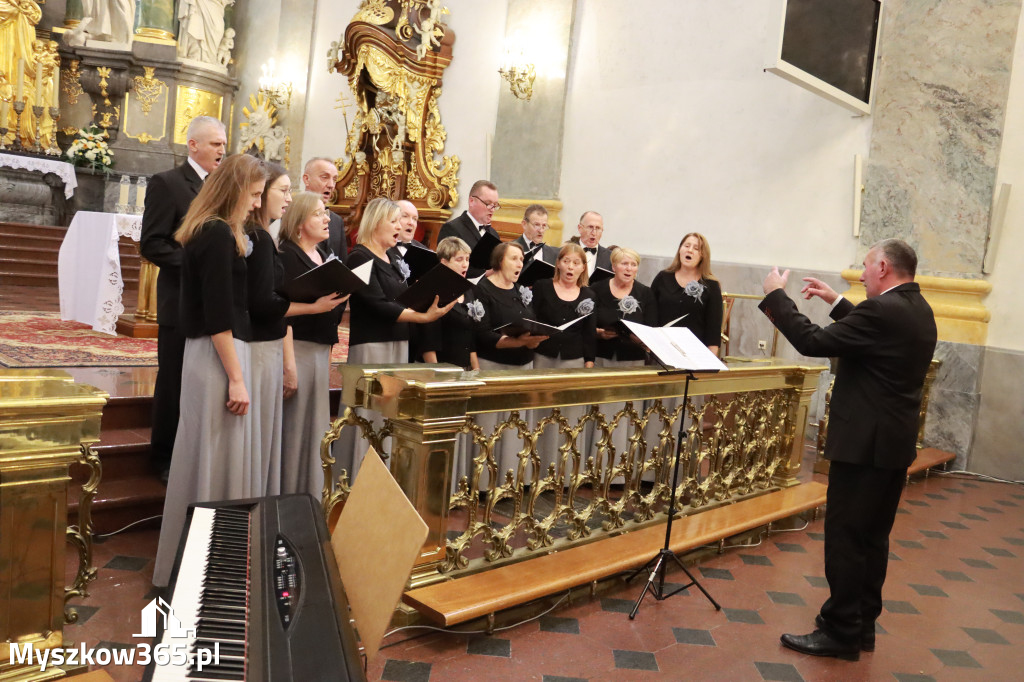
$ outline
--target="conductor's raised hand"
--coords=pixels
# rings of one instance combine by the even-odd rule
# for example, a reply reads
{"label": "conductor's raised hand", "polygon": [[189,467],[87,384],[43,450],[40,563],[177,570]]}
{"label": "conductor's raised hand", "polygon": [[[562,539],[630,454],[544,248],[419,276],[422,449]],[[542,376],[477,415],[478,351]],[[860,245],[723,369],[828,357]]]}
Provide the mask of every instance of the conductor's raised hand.
{"label": "conductor's raised hand", "polygon": [[768,273],[763,282],[763,290],[766,295],[777,289],[784,289],[787,283],[790,272],[787,268],[781,275],[777,266],[773,266],[772,270]]}
{"label": "conductor's raised hand", "polygon": [[815,296],[819,297],[826,303],[830,305],[835,301],[838,295],[829,285],[818,279],[811,277],[806,277],[802,279],[806,283],[801,291],[805,299],[809,299]]}

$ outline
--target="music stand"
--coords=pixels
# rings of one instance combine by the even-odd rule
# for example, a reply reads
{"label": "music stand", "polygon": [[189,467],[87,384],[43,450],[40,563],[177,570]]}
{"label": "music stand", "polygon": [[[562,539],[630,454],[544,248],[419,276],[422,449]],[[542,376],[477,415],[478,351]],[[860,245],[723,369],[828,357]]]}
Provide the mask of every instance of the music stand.
{"label": "music stand", "polygon": [[[693,374],[693,370],[669,368],[659,355],[651,347],[651,343],[644,343],[641,335],[641,345],[645,346],[650,354],[663,369],[658,375],[678,375],[685,374],[686,378],[684,387],[683,406],[680,416],[677,434],[677,444],[671,479],[670,498],[664,545],[654,557],[627,578],[627,583],[645,571],[649,571],[648,578],[629,615],[630,620],[634,619],[645,596],[651,591],[658,601],[666,599],[692,586],[696,586],[718,611],[721,607],[671,549],[670,544],[673,524],[676,513],[676,492],[679,466],[682,452],[686,411],[690,382],[698,380]],[[674,561],[690,580],[687,584],[678,587],[670,592],[665,593],[665,577],[670,561]],[[630,329],[639,334],[638,325],[629,324]]]}

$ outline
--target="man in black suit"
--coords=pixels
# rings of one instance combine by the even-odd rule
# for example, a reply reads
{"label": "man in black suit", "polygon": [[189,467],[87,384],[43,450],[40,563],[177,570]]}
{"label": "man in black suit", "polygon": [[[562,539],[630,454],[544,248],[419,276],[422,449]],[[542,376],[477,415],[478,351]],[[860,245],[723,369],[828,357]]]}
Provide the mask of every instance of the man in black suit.
{"label": "man in black suit", "polygon": [[765,298],[759,306],[799,353],[810,356],[839,358],[831,401],[825,456],[830,461],[825,528],[825,571],[831,592],[815,620],[816,628],[810,635],[782,635],[782,645],[803,653],[857,660],[861,650],[874,651],[875,621],[882,610],[882,588],[887,570],[888,541],[909,465],[914,462],[924,379],[936,346],[937,334],[933,313],[914,280],[918,258],[911,247],[899,239],[887,239],[872,245],[864,260],[863,281],[868,299],[855,306],[816,278],[805,278],[804,298],[818,297],[833,306],[830,316],[837,322],[822,329],[800,313],[784,291],[789,271],[780,275],[776,267],[764,280]]}
{"label": "man in black suit", "polygon": [[582,214],[578,226],[578,241],[584,249],[587,258],[588,274],[592,276],[596,268],[601,268],[610,272],[612,268],[611,259],[611,250],[599,244],[604,229],[602,216],[595,211],[587,211]]}
{"label": "man in black suit", "polygon": [[[489,231],[495,238],[500,238],[495,229],[490,225],[494,212],[500,208],[499,197],[496,185],[487,180],[478,180],[471,186],[467,210],[457,217],[444,224],[439,231],[438,242],[449,236],[459,237],[468,244],[471,249],[477,244],[484,233]],[[467,277],[474,278],[484,273],[484,269],[471,267],[468,269]]]}
{"label": "man in black suit", "polygon": [[[338,176],[337,167],[331,159],[324,157],[316,157],[307,161],[305,165],[302,178],[305,190],[322,196],[325,206],[329,206],[336,187]],[[326,241],[331,251],[344,262],[347,252],[347,244],[343,219],[336,213],[329,211],[329,235]]]}
{"label": "man in black suit", "polygon": [[548,210],[540,204],[531,204],[525,210],[522,225],[523,234],[513,241],[523,247],[524,253],[524,269],[536,257],[552,265],[556,262],[559,251],[558,247],[550,245],[544,243],[544,235],[548,228]]}
{"label": "man in black suit", "polygon": [[178,304],[182,255],[181,246],[173,237],[208,174],[218,166],[225,153],[227,141],[224,124],[216,118],[201,116],[191,120],[187,133],[188,158],[182,165],[154,175],[149,179],[141,228],[140,254],[159,268],[157,285],[158,349],[158,372],[154,390],[151,444],[152,462],[164,480],[169,469],[178,424],[181,376],[185,339],[180,329]]}

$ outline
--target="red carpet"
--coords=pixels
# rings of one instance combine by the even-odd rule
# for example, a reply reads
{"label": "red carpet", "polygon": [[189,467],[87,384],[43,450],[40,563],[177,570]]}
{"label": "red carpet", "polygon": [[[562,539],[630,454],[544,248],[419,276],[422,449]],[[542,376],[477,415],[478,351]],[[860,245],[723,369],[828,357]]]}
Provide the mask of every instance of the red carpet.
{"label": "red carpet", "polygon": [[[155,366],[157,362],[157,343],[155,339],[138,339],[122,336],[116,337],[94,331],[87,325],[72,321],[62,321],[58,313],[19,312],[0,311],[0,366],[18,368],[107,366]],[[333,347],[331,363],[345,362],[348,350],[348,328],[343,326],[339,331],[340,343]]]}

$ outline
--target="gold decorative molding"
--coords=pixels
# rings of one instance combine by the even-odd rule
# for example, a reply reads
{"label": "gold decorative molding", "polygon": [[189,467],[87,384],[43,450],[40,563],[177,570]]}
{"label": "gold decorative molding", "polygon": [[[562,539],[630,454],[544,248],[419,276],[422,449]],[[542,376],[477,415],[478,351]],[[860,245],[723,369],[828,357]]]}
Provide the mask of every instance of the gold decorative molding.
{"label": "gold decorative molding", "polygon": [[134,76],[133,81],[135,86],[135,90],[143,115],[149,115],[153,105],[160,95],[162,90],[166,88],[166,84],[155,77],[155,67],[148,66],[144,66],[144,76]]}
{"label": "gold decorative molding", "polygon": [[100,95],[104,98],[104,106],[112,106],[108,93],[107,88],[109,84],[107,79],[111,76],[112,67],[104,67],[100,66],[96,68],[97,72],[100,77],[99,85],[101,89]]}
{"label": "gold decorative molding", "polygon": [[561,246],[565,240],[563,233],[565,225],[560,216],[560,212],[564,207],[563,202],[556,199],[536,199],[500,197],[501,208],[493,215],[492,224],[499,233],[517,236],[521,233],[521,225],[525,209],[532,204],[539,204],[548,210],[548,228],[545,234],[545,243],[556,246]]}
{"label": "gold decorative molding", "polygon": [[80,83],[81,73],[79,69],[80,60],[72,59],[69,63],[69,68],[62,70],[61,81],[61,86],[67,97],[67,101],[69,105],[76,105],[79,97],[85,93]]}
{"label": "gold decorative molding", "polygon": [[221,120],[223,104],[223,97],[218,94],[197,88],[179,85],[177,89],[176,106],[175,105],[173,144],[187,145],[187,128],[192,119],[201,115],[207,115]]}
{"label": "gold decorative molding", "polygon": [[156,44],[173,45],[177,44],[174,34],[166,31],[149,27],[141,27],[135,30],[135,36],[134,40],[141,42],[147,42]]}
{"label": "gold decorative molding", "polygon": [[[935,317],[940,341],[978,345],[985,345],[991,313],[981,301],[992,291],[992,284],[986,280],[925,276],[918,276],[914,279],[921,287],[922,294],[931,306]],[[847,269],[840,274],[851,286],[843,295],[856,304],[866,299],[866,292],[859,280],[863,270]]]}

